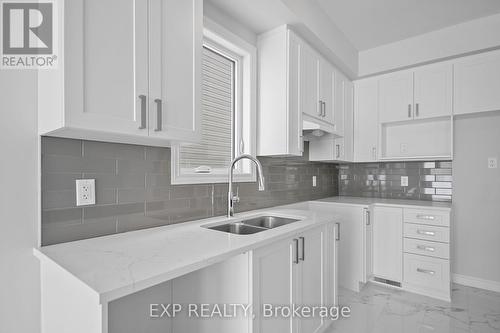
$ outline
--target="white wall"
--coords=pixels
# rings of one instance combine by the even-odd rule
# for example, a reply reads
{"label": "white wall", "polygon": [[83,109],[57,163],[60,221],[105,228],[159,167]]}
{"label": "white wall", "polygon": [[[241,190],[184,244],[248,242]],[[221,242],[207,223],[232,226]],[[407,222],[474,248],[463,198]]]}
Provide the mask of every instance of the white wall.
{"label": "white wall", "polygon": [[257,45],[257,34],[247,27],[234,19],[234,18],[222,11],[218,8],[208,1],[204,1],[204,15],[229,30],[243,39],[249,43],[255,46]]}
{"label": "white wall", "polygon": [[454,142],[455,148],[453,164],[453,209],[454,217],[452,227],[452,269],[453,273],[495,282],[500,286],[500,266],[499,262],[500,246],[500,169],[487,169],[487,157],[500,157],[500,111],[478,115],[457,117],[455,123]]}
{"label": "white wall", "polygon": [[433,62],[479,51],[489,49],[500,47],[500,14],[497,14],[463,23],[396,42],[359,52],[359,76],[365,76],[411,66],[418,64]]}
{"label": "white wall", "polygon": [[37,126],[36,89],[36,72],[23,70],[0,70],[0,183],[3,187],[0,196],[0,333],[33,333],[40,332],[40,275],[38,262],[32,254],[32,247],[37,245],[39,207],[38,202],[39,181],[38,177],[39,161]]}

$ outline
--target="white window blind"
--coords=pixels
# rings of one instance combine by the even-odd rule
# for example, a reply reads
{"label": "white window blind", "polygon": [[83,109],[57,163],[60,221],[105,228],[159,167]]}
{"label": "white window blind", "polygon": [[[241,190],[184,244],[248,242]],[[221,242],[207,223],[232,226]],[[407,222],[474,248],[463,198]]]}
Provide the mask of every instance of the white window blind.
{"label": "white window blind", "polygon": [[202,138],[200,144],[181,147],[179,153],[179,165],[183,173],[211,173],[226,172],[233,156],[235,101],[235,61],[204,46],[202,64],[202,115],[201,126]]}

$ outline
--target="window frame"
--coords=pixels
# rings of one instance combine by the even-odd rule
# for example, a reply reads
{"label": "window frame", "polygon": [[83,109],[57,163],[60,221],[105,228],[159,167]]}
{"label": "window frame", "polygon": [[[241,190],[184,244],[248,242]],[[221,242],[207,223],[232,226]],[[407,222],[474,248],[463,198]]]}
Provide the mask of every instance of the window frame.
{"label": "window frame", "polygon": [[[235,80],[234,84],[235,104],[232,128],[232,139],[231,148],[233,157],[245,153],[255,156],[256,148],[256,47],[213,21],[204,17],[204,37],[203,46],[235,61]],[[178,145],[172,145],[171,150],[171,181],[172,185],[181,184],[228,183],[228,168],[218,169],[213,173],[204,173],[186,172],[180,169],[180,150]],[[255,166],[247,160],[242,160],[236,165],[233,179],[237,182],[256,182],[256,175]]]}

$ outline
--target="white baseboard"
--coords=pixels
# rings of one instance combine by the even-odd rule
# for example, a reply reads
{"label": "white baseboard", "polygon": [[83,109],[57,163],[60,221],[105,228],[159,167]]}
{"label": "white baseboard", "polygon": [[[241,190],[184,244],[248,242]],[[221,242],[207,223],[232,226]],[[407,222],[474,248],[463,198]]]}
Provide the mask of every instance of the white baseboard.
{"label": "white baseboard", "polygon": [[500,282],[497,281],[487,280],[475,277],[468,276],[457,274],[453,274],[452,277],[453,282],[459,284],[472,287],[488,290],[498,292],[500,292]]}

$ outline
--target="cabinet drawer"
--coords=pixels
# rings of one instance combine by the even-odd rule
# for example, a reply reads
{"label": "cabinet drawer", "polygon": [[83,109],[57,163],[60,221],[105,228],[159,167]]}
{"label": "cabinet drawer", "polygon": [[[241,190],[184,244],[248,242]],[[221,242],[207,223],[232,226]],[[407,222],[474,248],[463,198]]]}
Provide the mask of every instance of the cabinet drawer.
{"label": "cabinet drawer", "polygon": [[409,209],[404,208],[404,223],[414,223],[430,225],[441,226],[450,226],[450,214],[445,211],[430,210],[420,209]]}
{"label": "cabinet drawer", "polygon": [[449,243],[449,228],[445,227],[439,227],[427,225],[404,223],[404,237],[426,240],[441,242]]}
{"label": "cabinet drawer", "polygon": [[436,257],[444,259],[449,259],[449,244],[443,243],[433,242],[422,240],[406,238],[404,240],[404,252],[429,256]]}
{"label": "cabinet drawer", "polygon": [[450,267],[449,260],[442,259],[410,254],[404,254],[404,282],[418,287],[436,289],[445,291],[450,288]]}

